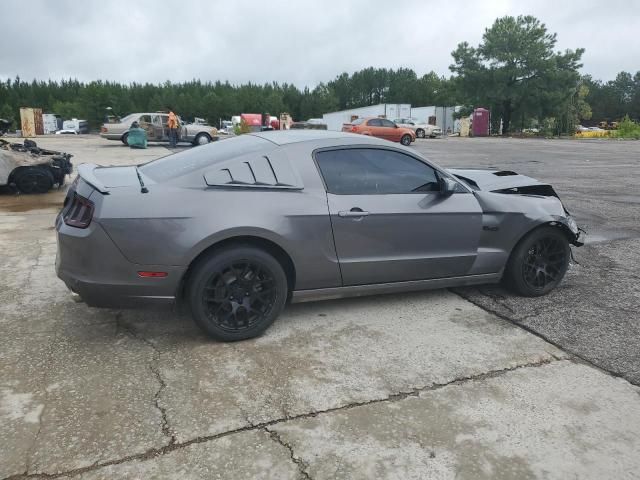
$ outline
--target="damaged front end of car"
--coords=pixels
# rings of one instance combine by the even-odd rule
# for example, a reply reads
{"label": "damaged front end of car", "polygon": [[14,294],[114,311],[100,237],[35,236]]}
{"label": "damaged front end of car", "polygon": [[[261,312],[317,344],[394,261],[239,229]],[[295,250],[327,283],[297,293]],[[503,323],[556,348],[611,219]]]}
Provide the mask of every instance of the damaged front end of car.
{"label": "damaged front end of car", "polygon": [[[530,228],[531,221],[540,225],[545,224],[563,229],[571,245],[579,247],[584,245],[586,233],[577,223],[560,199],[554,188],[550,185],[512,171],[504,170],[458,169],[447,170],[473,190],[485,213],[485,222],[491,223],[509,218],[509,225],[516,231],[515,235],[520,235],[519,228]],[[485,225],[484,229],[501,228],[496,225]],[[509,197],[506,202],[505,195]]]}

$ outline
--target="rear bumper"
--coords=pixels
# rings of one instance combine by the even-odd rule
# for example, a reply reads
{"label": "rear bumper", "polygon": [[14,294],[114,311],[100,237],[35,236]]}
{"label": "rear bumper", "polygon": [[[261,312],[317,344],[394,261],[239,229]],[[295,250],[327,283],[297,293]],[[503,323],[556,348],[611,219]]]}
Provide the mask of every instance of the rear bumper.
{"label": "rear bumper", "polygon": [[[99,223],[93,221],[87,229],[79,229],[65,225],[60,216],[56,219],[57,240],[56,273],[70,290],[78,294],[89,306],[116,308],[127,308],[143,306],[161,306],[173,303],[184,271],[184,267],[156,265],[140,265],[128,261],[113,242]],[[138,271],[157,271],[168,272],[165,278],[140,278]]]}

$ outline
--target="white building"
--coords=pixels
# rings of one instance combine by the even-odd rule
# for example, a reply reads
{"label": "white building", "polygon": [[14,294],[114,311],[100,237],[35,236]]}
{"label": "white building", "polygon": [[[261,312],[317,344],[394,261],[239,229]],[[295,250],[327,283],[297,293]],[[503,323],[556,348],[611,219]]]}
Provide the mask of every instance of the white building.
{"label": "white building", "polygon": [[454,131],[454,124],[453,113],[459,109],[459,107],[438,107],[434,106],[418,107],[413,107],[409,104],[379,104],[335,112],[327,113],[323,115],[323,121],[327,124],[327,130],[340,131],[344,123],[350,123],[354,118],[373,117],[383,117],[392,120],[399,118],[412,118],[425,123],[434,123],[442,128],[443,133]]}

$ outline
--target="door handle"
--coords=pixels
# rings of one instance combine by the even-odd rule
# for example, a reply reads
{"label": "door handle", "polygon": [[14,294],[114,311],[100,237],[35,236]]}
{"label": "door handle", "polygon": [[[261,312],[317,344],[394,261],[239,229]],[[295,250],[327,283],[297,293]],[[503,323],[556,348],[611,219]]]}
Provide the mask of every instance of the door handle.
{"label": "door handle", "polygon": [[342,218],[349,217],[361,217],[368,216],[369,212],[356,207],[355,207],[348,211],[339,211],[338,213],[339,217],[344,217]]}

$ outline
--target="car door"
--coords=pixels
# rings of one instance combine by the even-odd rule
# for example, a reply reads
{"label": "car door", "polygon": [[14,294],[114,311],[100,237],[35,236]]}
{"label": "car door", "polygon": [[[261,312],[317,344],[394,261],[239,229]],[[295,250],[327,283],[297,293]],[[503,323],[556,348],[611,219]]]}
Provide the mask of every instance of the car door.
{"label": "car door", "polygon": [[142,115],[139,119],[139,124],[141,128],[145,130],[147,136],[147,140],[152,141],[156,140],[156,133],[152,119],[151,115]]}
{"label": "car door", "polygon": [[161,115],[157,114],[152,116],[152,123],[155,137],[156,141],[162,141],[166,140],[166,136],[163,127]]}
{"label": "car door", "polygon": [[401,131],[395,123],[389,120],[385,119],[380,119],[381,125],[381,133],[385,139],[396,142],[400,141],[400,133]]}
{"label": "car door", "polygon": [[[179,116],[177,117],[179,126],[178,131],[178,138],[182,141],[192,141],[193,139],[190,135],[189,137],[189,132],[186,126],[186,122],[184,122]],[[167,121],[168,123],[168,118]]]}
{"label": "car door", "polygon": [[344,286],[462,276],[468,273],[476,258],[482,226],[482,210],[472,193],[465,187],[458,185],[460,192],[447,196],[440,194],[438,184],[441,173],[420,159],[391,148],[342,147],[338,149],[327,149],[316,152],[315,159],[325,183],[336,251],[339,260]]}
{"label": "car door", "polygon": [[367,120],[366,124],[366,128],[363,129],[363,133],[368,134],[375,137],[384,138],[381,126],[381,120],[377,118]]}

